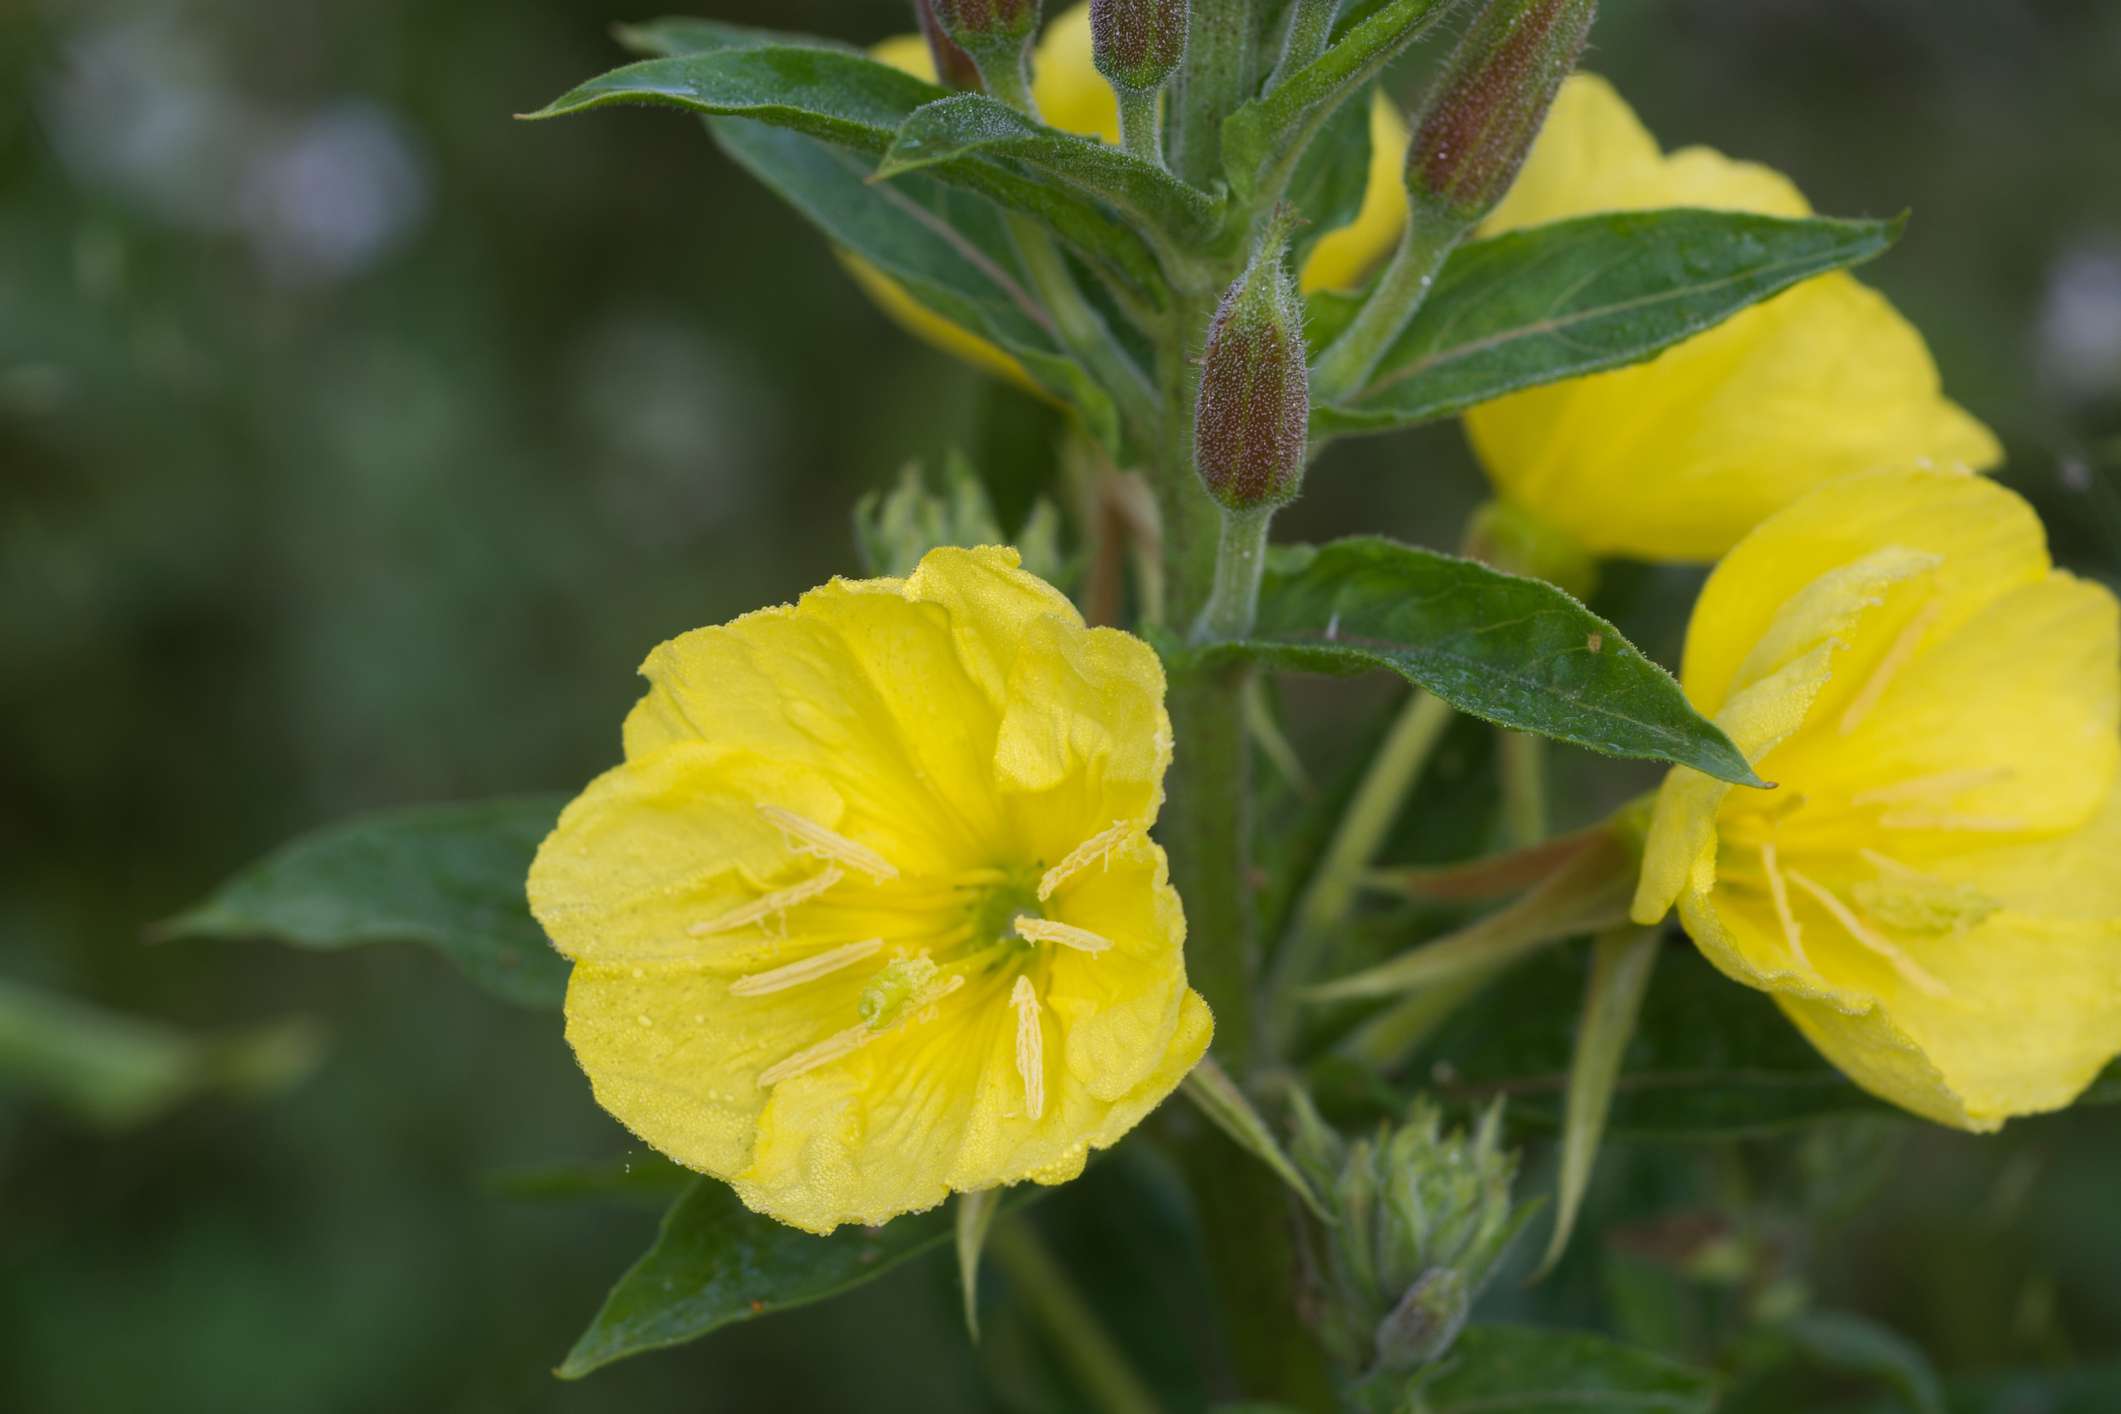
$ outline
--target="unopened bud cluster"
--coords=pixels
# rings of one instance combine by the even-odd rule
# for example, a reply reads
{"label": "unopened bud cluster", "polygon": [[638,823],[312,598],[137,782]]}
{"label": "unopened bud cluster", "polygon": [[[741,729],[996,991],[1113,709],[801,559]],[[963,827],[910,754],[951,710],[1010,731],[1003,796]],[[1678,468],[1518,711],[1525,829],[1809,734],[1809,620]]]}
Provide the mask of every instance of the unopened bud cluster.
{"label": "unopened bud cluster", "polygon": [[1090,0],[1090,18],[1095,68],[1113,87],[1137,94],[1152,94],[1161,88],[1176,70],[1184,54],[1189,17],[1188,0]]}
{"label": "unopened bud cluster", "polygon": [[1457,1336],[1473,1303],[1529,1212],[1510,1201],[1517,1159],[1500,1147],[1500,1105],[1485,1111],[1470,1134],[1445,1131],[1435,1106],[1418,1100],[1404,1125],[1350,1142],[1325,1124],[1299,1096],[1292,1155],[1338,1219],[1328,1231],[1319,1314],[1321,1335],[1336,1359],[1354,1370],[1405,1370],[1441,1357]]}
{"label": "unopened bud cluster", "polygon": [[1246,271],[1229,288],[1211,322],[1203,356],[1195,422],[1196,469],[1209,492],[1226,510],[1247,511],[1281,505],[1298,494],[1306,461],[1309,411],[1308,375],[1302,304],[1285,260],[1290,217],[1280,213]]}
{"label": "unopened bud cluster", "polygon": [[1464,225],[1477,222],[1499,203],[1514,181],[1560,87],[1579,60],[1596,12],[1596,0],[1491,0],[1455,49],[1419,118],[1408,152],[1407,186],[1417,203],[1434,203]]}

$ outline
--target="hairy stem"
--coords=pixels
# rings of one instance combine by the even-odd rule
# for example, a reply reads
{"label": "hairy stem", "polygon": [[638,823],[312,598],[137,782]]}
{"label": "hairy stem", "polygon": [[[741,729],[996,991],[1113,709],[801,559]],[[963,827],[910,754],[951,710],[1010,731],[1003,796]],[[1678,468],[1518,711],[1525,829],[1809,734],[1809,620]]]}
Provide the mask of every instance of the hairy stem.
{"label": "hairy stem", "polygon": [[1180,177],[1206,191],[1222,176],[1220,134],[1222,119],[1250,97],[1258,22],[1254,5],[1243,0],[1202,0],[1192,6],[1185,58],[1173,83],[1173,168]]}
{"label": "hairy stem", "polygon": [[1122,148],[1130,154],[1160,169],[1164,166],[1158,95],[1114,87],[1117,98]]}
{"label": "hairy stem", "polygon": [[1446,257],[1464,234],[1463,227],[1427,219],[1418,208],[1403,230],[1393,257],[1372,293],[1347,327],[1319,357],[1312,369],[1313,396],[1319,402],[1339,402],[1360,392],[1379,363],[1423,303]]}
{"label": "hairy stem", "polygon": [[1190,635],[1195,644],[1246,638],[1255,624],[1266,557],[1267,537],[1272,517],[1271,508],[1238,511],[1226,510],[1222,513],[1212,588]]}

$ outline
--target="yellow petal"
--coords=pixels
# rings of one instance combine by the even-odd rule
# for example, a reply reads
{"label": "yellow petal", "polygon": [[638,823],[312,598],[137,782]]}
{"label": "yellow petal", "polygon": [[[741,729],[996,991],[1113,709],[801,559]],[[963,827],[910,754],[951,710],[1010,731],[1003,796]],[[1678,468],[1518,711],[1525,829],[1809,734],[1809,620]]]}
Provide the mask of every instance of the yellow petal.
{"label": "yellow petal", "polygon": [[[1763,518],[1812,486],[1846,474],[1901,467],[1988,469],[2001,453],[1987,429],[1941,395],[1939,376],[1922,338],[1881,295],[1838,271],[1807,282],[1641,365],[1527,391],[1474,409],[1465,417],[1469,438],[1499,491],[1597,552],[1661,560],[1712,560]],[[1580,75],[1569,82],[1516,187],[1488,225],[1497,231],[1593,212],[1683,205],[1802,216],[1810,207],[1789,180],[1766,168],[1695,147],[1664,157],[1608,84]]]}
{"label": "yellow petal", "polygon": [[1045,864],[1058,863],[1084,839],[1122,821],[1151,822],[1162,802],[1161,780],[1173,750],[1171,727],[1163,702],[1164,680],[1160,661],[1143,641],[1113,629],[1069,631],[1054,619],[1032,622],[1009,677],[1008,706],[993,748],[993,776],[1008,802],[1022,848]]}
{"label": "yellow petal", "polygon": [[939,315],[912,297],[904,286],[862,258],[841,250],[838,257],[854,281],[889,318],[915,337],[946,354],[956,357],[1052,402],[1052,397],[1030,374],[1016,358],[992,342]]}
{"label": "yellow petal", "polygon": [[1984,843],[1983,836],[2054,833],[2077,828],[2093,813],[2121,765],[2121,633],[2111,592],[2067,575],[2057,574],[2000,593],[1957,629],[1914,654],[1859,720],[1833,710],[1846,696],[1821,705],[1825,719],[1763,765],[1815,792],[1837,791],[1857,803],[1882,806],[1883,849],[1910,862]]}
{"label": "yellow petal", "polygon": [[1681,679],[1691,701],[1713,716],[1744,664],[1794,596],[1821,577],[1888,546],[1932,558],[1938,563],[1925,574],[1924,595],[1939,604],[1929,630],[1934,638],[1948,637],[1998,594],[2045,577],[2049,568],[2044,531],[2024,500],[1981,478],[1938,472],[1895,472],[1848,478],[1813,492],[1766,520],[1726,555],[1708,579],[1690,621]]}
{"label": "yellow petal", "polygon": [[1046,25],[1033,55],[1033,96],[1047,125],[1117,145],[1120,137],[1116,95],[1095,68],[1088,3],[1080,3],[1061,11]]}
{"label": "yellow petal", "polygon": [[1048,910],[1052,916],[1112,940],[1115,947],[1098,955],[1064,950],[1053,954],[1043,999],[1058,1020],[1063,1042],[1062,1060],[1072,1081],[1100,1100],[1114,1101],[1138,1089],[1165,1064],[1165,1038],[1171,1034],[1187,991],[1183,952],[1185,922],[1177,894],[1170,886],[1162,849],[1138,837],[1124,849],[1114,851],[1111,864],[1079,873]]}
{"label": "yellow petal", "polygon": [[626,721],[627,756],[640,759],[676,742],[705,740],[817,775],[837,791],[847,810],[840,824],[822,820],[911,872],[940,872],[980,861],[964,858],[963,842],[996,834],[988,780],[1000,715],[960,654],[959,633],[944,606],[910,600],[907,581],[837,581],[804,595],[798,606],[757,611],[727,625],[690,632],[655,649],[642,669],[653,686]]}
{"label": "yellow petal", "polygon": [[637,962],[693,956],[699,948],[689,929],[817,870],[816,862],[793,857],[785,838],[757,808],[770,803],[831,828],[842,823],[840,798],[822,778],[708,743],[691,741],[604,773],[569,805],[534,860],[527,887],[532,911],[560,951],[577,960]]}
{"label": "yellow petal", "polygon": [[943,548],[928,554],[905,585],[908,598],[946,609],[962,662],[998,706],[1006,700],[1008,674],[1033,624],[1052,617],[1062,637],[1084,628],[1080,613],[1068,598],[1041,579],[1020,569],[1020,554],[1010,547]]}

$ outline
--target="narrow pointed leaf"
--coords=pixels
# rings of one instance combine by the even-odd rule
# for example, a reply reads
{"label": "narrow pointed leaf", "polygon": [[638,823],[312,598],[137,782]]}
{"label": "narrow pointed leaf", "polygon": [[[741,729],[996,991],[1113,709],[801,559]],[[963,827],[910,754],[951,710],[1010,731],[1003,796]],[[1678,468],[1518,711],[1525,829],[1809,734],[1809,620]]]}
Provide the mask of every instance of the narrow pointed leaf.
{"label": "narrow pointed leaf", "polygon": [[1269,190],[1286,179],[1319,129],[1341,104],[1364,93],[1383,69],[1450,9],[1449,0],[1391,0],[1341,34],[1318,58],[1289,76],[1271,92],[1240,107],[1223,121],[1221,137],[1223,161],[1232,189],[1245,199]]}
{"label": "narrow pointed leaf", "polygon": [[[1366,387],[1333,405],[1313,408],[1314,434],[1378,431],[1434,420],[1521,389],[1640,362],[1807,278],[1876,258],[1897,240],[1903,221],[1788,219],[1739,212],[1672,209],[1593,215],[1475,241],[1454,251],[1413,321],[1386,353]],[[1315,348],[1324,348],[1352,316],[1361,300],[1328,295],[1312,300],[1309,334]]]}
{"label": "narrow pointed leaf", "polygon": [[1214,1059],[1205,1056],[1183,1082],[1183,1092],[1222,1132],[1257,1158],[1285,1182],[1321,1221],[1330,1224],[1335,1220],[1281,1146],[1270,1127],[1235,1082]]}
{"label": "narrow pointed leaf", "polygon": [[577,1379],[617,1360],[696,1339],[731,1324],[822,1300],[879,1277],[904,1261],[940,1245],[952,1233],[953,1219],[944,1209],[904,1216],[876,1229],[844,1227],[827,1237],[813,1236],[746,1210],[729,1186],[701,1178],[666,1212],[653,1247],[616,1283],[599,1312],[558,1369],[561,1378]]}
{"label": "narrow pointed leaf", "polygon": [[1576,600],[1545,582],[1503,573],[1473,562],[1372,537],[1354,537],[1318,548],[1285,548],[1270,559],[1255,629],[1245,638],[1199,649],[1209,660],[1250,660],[1278,670],[1343,674],[1389,669],[1473,716],[1613,755],[1667,761],[1739,784],[1764,785],[1720,729],[1695,712],[1672,677]]}
{"label": "narrow pointed leaf", "polygon": [[958,93],[921,106],[902,122],[877,169],[877,178],[886,179],[980,153],[1014,159],[1055,178],[1086,198],[1106,202],[1171,240],[1195,241],[1213,229],[1219,215],[1216,201],[1157,167],[1098,140],[1049,128],[984,94]]}
{"label": "narrow pointed leaf", "polygon": [[1557,1185],[1557,1203],[1551,1239],[1534,1278],[1551,1270],[1566,1249],[1600,1146],[1624,1055],[1634,1033],[1643,999],[1662,946],[1658,930],[1628,926],[1602,935],[1595,943],[1569,1077]]}
{"label": "narrow pointed leaf", "polygon": [[157,939],[264,939],[325,952],[378,943],[413,942],[436,950],[484,989],[513,1004],[557,1009],[565,990],[570,965],[552,947],[529,912],[524,890],[532,857],[559,814],[565,798],[541,795],[387,811],[355,818],[299,838],[237,875],[195,908],[156,927]]}
{"label": "narrow pointed leaf", "polygon": [[[661,105],[712,117],[741,117],[815,138],[873,157],[885,153],[900,125],[918,108],[946,96],[946,90],[856,53],[805,44],[730,45],[630,64],[586,82],[526,117],[543,120],[615,105]],[[1145,296],[1155,297],[1162,287],[1154,256],[1141,238],[1094,203],[1047,182],[975,156],[933,165],[932,175],[1043,222],[1064,240]],[[678,31],[646,37],[680,42],[714,37],[723,31]]]}
{"label": "narrow pointed leaf", "polygon": [[1449,935],[1421,945],[1380,965],[1306,990],[1306,1000],[1324,1002],[1390,996],[1487,974],[1551,943],[1624,923],[1639,863],[1629,850],[1609,835],[1577,854],[1524,898]]}
{"label": "narrow pointed leaf", "polygon": [[1001,1189],[989,1189],[960,1194],[954,1201],[956,1257],[962,1294],[964,1315],[968,1335],[976,1344],[980,1337],[978,1310],[978,1278],[982,1251],[1000,1204]]}

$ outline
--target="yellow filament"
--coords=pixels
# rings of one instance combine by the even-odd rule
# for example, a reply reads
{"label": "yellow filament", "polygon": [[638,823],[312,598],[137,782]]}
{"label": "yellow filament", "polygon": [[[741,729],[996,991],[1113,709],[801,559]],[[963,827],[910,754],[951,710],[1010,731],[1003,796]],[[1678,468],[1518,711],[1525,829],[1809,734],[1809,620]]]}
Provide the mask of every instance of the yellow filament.
{"label": "yellow filament", "polygon": [[731,995],[748,997],[766,995],[804,984],[839,971],[880,951],[885,944],[880,937],[846,944],[771,970],[738,978],[729,988]]}
{"label": "yellow filament", "polygon": [[800,851],[843,865],[880,883],[897,878],[900,871],[879,853],[801,816],[777,806],[761,803],[756,806],[760,814],[790,837]]}
{"label": "yellow filament", "polygon": [[839,868],[829,865],[819,874],[787,888],[767,893],[749,903],[714,918],[693,925],[688,931],[693,937],[725,933],[775,917],[828,891],[845,877]]}
{"label": "yellow filament", "polygon": [[1943,983],[1920,967],[1903,949],[1868,929],[1845,904],[1824,887],[1795,869],[1787,871],[1788,879],[1808,893],[1860,944],[1883,958],[1911,984],[1932,996],[1944,996],[1949,994]]}

